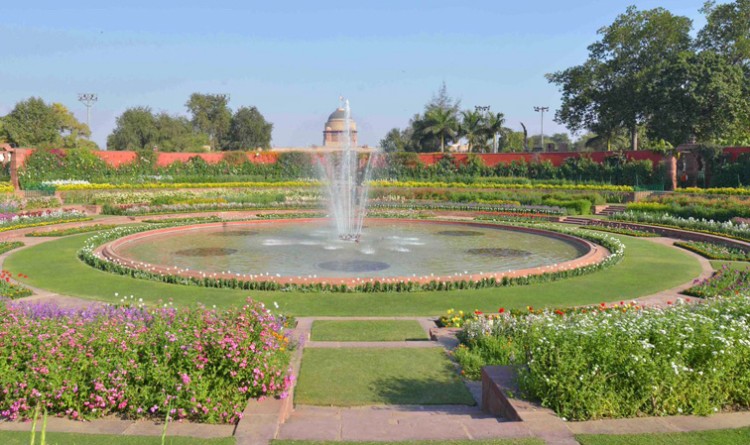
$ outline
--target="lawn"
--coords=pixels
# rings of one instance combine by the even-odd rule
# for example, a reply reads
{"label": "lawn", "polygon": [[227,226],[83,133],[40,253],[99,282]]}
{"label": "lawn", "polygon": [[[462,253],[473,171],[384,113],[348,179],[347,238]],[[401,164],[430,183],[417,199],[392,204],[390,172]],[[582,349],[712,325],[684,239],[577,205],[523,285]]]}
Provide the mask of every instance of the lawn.
{"label": "lawn", "polygon": [[419,340],[428,340],[427,334],[417,321],[407,320],[371,320],[353,321],[315,320],[312,327],[311,340],[316,341],[396,341]]}
{"label": "lawn", "polygon": [[77,251],[89,235],[78,235],[48,242],[12,253],[3,266],[15,275],[22,272],[30,277],[21,281],[33,286],[67,295],[116,303],[124,295],[133,295],[151,304],[172,299],[177,304],[194,304],[198,302],[219,307],[241,304],[249,295],[271,306],[276,301],[284,313],[299,316],[427,316],[440,314],[449,308],[495,312],[499,307],[514,308],[595,304],[605,301],[627,300],[664,290],[692,280],[700,274],[700,264],[689,254],[681,250],[626,236],[619,237],[626,246],[626,255],[621,263],[609,269],[584,276],[554,282],[525,286],[432,292],[392,293],[354,293],[268,292],[192,287],[139,280],[99,271],[84,264],[75,257]]}
{"label": "lawn", "polygon": [[747,445],[750,441],[750,428],[739,428],[741,429],[717,430],[682,433],[641,434],[625,435],[577,435],[576,438],[581,445]]}
{"label": "lawn", "polygon": [[[60,433],[46,432],[46,443],[52,445],[160,445],[162,441],[160,436],[134,436],[67,433]],[[234,437],[211,439],[177,436],[166,436],[165,445],[235,445],[236,441]],[[30,441],[30,432],[8,431],[0,431],[0,442],[4,445],[28,445]],[[40,433],[36,433],[36,443],[40,443]]]}
{"label": "lawn", "polygon": [[400,405],[432,405],[455,404],[474,405],[474,400],[458,376],[455,368],[443,349],[437,348],[397,348],[393,349],[379,348],[305,348],[298,382],[295,389],[295,404],[329,406]]}

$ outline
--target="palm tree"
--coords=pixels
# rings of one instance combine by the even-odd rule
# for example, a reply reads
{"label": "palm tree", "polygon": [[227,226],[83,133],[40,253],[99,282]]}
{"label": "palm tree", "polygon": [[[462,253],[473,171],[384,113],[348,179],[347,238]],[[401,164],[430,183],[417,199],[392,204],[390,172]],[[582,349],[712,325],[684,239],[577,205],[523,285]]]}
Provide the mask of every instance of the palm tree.
{"label": "palm tree", "polygon": [[456,137],[459,125],[454,111],[450,109],[436,108],[431,108],[425,115],[426,125],[422,130],[427,134],[431,134],[440,138],[441,144],[441,152],[445,152],[445,142],[446,138],[452,139]]}
{"label": "palm tree", "polygon": [[493,142],[493,152],[497,152],[497,141],[495,137],[496,135],[504,133],[505,129],[504,125],[505,123],[505,118],[503,113],[490,113],[485,122],[485,130],[487,135],[487,139],[492,138]]}
{"label": "palm tree", "polygon": [[462,118],[461,129],[464,137],[466,137],[468,146],[468,152],[471,152],[473,147],[478,143],[483,143],[486,139],[486,133],[483,116],[479,111],[462,111]]}

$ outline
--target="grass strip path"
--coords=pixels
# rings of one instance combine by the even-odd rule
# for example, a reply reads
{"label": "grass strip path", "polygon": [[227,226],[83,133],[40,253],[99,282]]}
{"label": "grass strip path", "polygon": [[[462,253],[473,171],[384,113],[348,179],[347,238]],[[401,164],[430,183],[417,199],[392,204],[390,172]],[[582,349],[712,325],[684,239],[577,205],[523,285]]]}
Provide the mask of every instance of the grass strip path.
{"label": "grass strip path", "polygon": [[403,341],[428,340],[427,334],[417,321],[409,320],[361,320],[357,321],[315,320],[312,325],[311,340],[316,341],[337,341],[341,342],[352,341]]}
{"label": "grass strip path", "polygon": [[453,365],[442,348],[418,349],[391,349],[357,348],[325,349],[305,348],[298,382],[295,388],[295,404],[330,406],[401,405],[444,405],[451,404],[474,405],[474,400],[458,376]]}
{"label": "grass strip path", "polygon": [[746,445],[750,443],[750,428],[742,428],[738,429],[701,431],[696,432],[676,433],[637,434],[627,435],[576,435],[576,439],[582,445]]}
{"label": "grass strip path", "polygon": [[[54,445],[161,445],[162,441],[160,436],[136,436],[64,433],[46,432],[46,443]],[[234,437],[211,439],[167,435],[165,443],[169,445],[235,445],[236,441]],[[10,431],[0,431],[0,442],[4,445],[28,445],[30,441],[30,432]],[[37,432],[35,440],[39,443],[41,433]]]}
{"label": "grass strip path", "polygon": [[451,308],[473,311],[495,312],[499,308],[552,307],[594,304],[606,301],[628,300],[662,291],[690,281],[699,275],[701,270],[698,261],[685,251],[630,237],[619,237],[626,246],[626,257],[616,266],[589,275],[547,283],[524,286],[470,290],[400,293],[344,293],[268,292],[205,288],[176,285],[134,279],[104,272],[91,268],[77,259],[76,253],[89,235],[77,235],[47,242],[12,253],[5,262],[4,267],[15,275],[22,272],[30,277],[22,283],[61,294],[116,303],[124,295],[131,295],[153,304],[171,299],[177,304],[194,304],[198,302],[219,307],[242,304],[249,295],[271,306],[277,301],[282,312],[297,316],[427,316],[440,314]]}
{"label": "grass strip path", "polygon": [[746,262],[738,261],[731,261],[712,260],[710,263],[714,269],[718,270],[725,266],[731,269],[738,270],[745,270],[750,269],[750,263]]}

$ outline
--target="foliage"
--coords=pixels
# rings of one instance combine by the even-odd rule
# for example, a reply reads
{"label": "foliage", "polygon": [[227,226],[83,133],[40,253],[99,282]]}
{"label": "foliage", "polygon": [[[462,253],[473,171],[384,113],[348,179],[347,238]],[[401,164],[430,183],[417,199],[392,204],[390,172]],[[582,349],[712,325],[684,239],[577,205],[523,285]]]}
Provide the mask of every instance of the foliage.
{"label": "foliage", "polygon": [[0,254],[3,254],[20,247],[24,247],[24,243],[19,241],[0,241]]}
{"label": "foliage", "polygon": [[517,366],[519,386],[526,396],[536,399],[566,419],[581,420],[609,417],[690,414],[705,415],[725,409],[740,409],[750,406],[748,382],[744,375],[750,356],[750,298],[746,288],[736,298],[712,300],[703,304],[671,306],[665,309],[619,305],[613,310],[569,313],[546,311],[542,315],[485,317],[466,324],[461,337],[472,363],[491,362]]}
{"label": "foliage", "polygon": [[[12,300],[30,296],[34,293],[29,289],[19,284],[12,282],[12,274],[6,270],[2,270],[0,273],[0,300],[4,298]],[[28,279],[28,276],[19,273],[18,278],[24,277]]]}
{"label": "foliage", "polygon": [[0,232],[26,228],[42,226],[61,223],[84,221],[92,219],[83,213],[75,210],[63,209],[51,211],[53,210],[25,212],[16,214],[4,214],[0,215]]}
{"label": "foliage", "polygon": [[185,105],[192,116],[192,124],[199,131],[209,136],[211,148],[216,151],[223,146],[227,133],[229,132],[232,121],[232,113],[228,106],[229,96],[225,94],[207,94],[193,93]]}
{"label": "foliage", "polygon": [[117,118],[114,130],[107,138],[107,145],[110,150],[152,151],[157,149],[164,151],[202,151],[202,147],[208,144],[208,138],[206,134],[194,130],[191,123],[185,118],[180,116],[172,116],[164,112],[155,115],[149,107],[133,107],[128,109]]}
{"label": "foliage", "polygon": [[694,283],[694,286],[684,291],[685,294],[702,298],[729,297],[733,297],[744,293],[746,294],[750,288],[750,269],[734,269],[724,265],[720,270],[714,273],[711,277]]}
{"label": "foliage", "polygon": [[695,241],[677,241],[675,245],[697,253],[709,259],[735,261],[750,261],[750,251],[728,246],[723,244]]}
{"label": "foliage", "polygon": [[63,309],[52,305],[0,302],[0,330],[7,340],[0,344],[3,359],[0,385],[5,395],[0,401],[0,415],[6,419],[28,418],[37,403],[44,404],[50,413],[77,419],[90,419],[116,414],[131,418],[153,417],[162,418],[168,413],[174,418],[213,423],[233,423],[240,419],[248,399],[274,395],[284,396],[289,388],[287,340],[282,333],[283,322],[260,304],[250,300],[242,307],[219,312],[202,308],[177,310],[168,305],[158,309],[135,307],[130,299],[123,306],[101,306],[80,310]]}
{"label": "foliage", "polygon": [[718,4],[712,1],[707,2],[702,11],[706,16],[707,22],[703,29],[699,32],[697,42],[700,47],[713,51],[724,56],[734,65],[750,67],[750,0],[735,0],[734,2]]}
{"label": "foliage", "polygon": [[256,107],[241,107],[237,109],[232,117],[224,147],[231,150],[252,150],[257,148],[270,149],[271,136],[272,132],[273,124],[267,122],[263,116]]}
{"label": "foliage", "polygon": [[19,170],[19,181],[26,188],[40,183],[49,178],[49,174],[54,171],[55,175],[69,178],[95,176],[107,168],[106,163],[91,150],[83,148],[65,150],[42,148],[33,151],[26,160],[23,168]]}
{"label": "foliage", "polygon": [[624,227],[601,226],[593,225],[588,226],[581,226],[582,229],[599,231],[618,234],[636,237],[657,237],[662,236],[656,233],[650,231],[642,230],[637,230]]}
{"label": "foliage", "polygon": [[718,198],[698,195],[698,196],[683,195],[665,195],[652,197],[647,200],[628,204],[626,209],[639,212],[667,213],[684,218],[698,218],[711,219],[719,221],[727,221],[737,217],[750,217],[750,198],[739,196],[726,196]]}
{"label": "foliage", "polygon": [[59,103],[47,104],[40,98],[32,97],[24,101],[18,102],[8,115],[2,118],[1,137],[17,147],[96,148],[96,144],[85,139],[90,135],[90,131],[86,125],[79,122],[65,106]]}
{"label": "foliage", "polygon": [[735,223],[731,221],[720,222],[712,220],[676,217],[668,214],[639,212],[633,211],[627,211],[610,216],[611,219],[621,221],[629,221],[663,226],[721,235],[748,241],[750,241],[750,225],[743,223]]}
{"label": "foliage", "polygon": [[116,227],[116,225],[108,224],[93,224],[95,225],[73,227],[62,229],[43,231],[33,231],[26,234],[27,237],[58,237],[103,230],[107,230]]}

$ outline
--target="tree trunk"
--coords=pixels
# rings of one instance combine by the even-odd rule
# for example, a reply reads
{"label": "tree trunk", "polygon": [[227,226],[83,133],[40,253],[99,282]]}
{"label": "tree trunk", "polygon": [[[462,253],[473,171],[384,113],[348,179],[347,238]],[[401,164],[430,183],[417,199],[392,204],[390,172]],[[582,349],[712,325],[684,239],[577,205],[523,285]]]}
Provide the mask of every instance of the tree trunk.
{"label": "tree trunk", "polygon": [[636,151],[638,150],[638,132],[637,125],[633,125],[631,129],[631,150]]}
{"label": "tree trunk", "polygon": [[444,135],[441,135],[441,153],[444,153],[444,147],[445,139]]}

